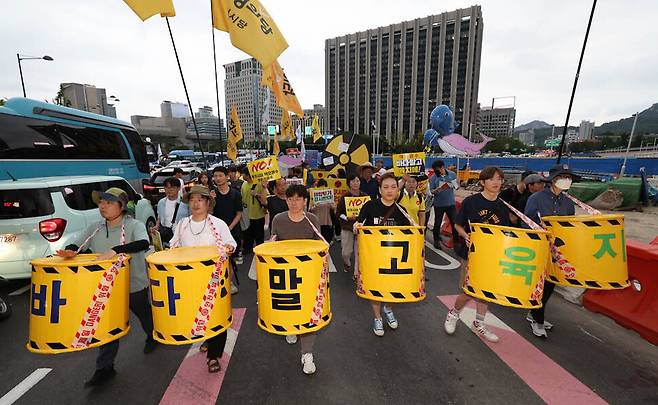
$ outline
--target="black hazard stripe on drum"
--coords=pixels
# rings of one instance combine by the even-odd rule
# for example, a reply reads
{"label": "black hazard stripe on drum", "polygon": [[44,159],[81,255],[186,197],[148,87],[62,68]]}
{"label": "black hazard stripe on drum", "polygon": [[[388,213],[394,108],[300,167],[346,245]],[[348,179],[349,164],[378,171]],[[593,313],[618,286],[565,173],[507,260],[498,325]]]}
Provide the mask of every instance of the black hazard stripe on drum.
{"label": "black hazard stripe on drum", "polygon": [[375,290],[366,290],[374,297],[384,298],[390,296],[396,299],[404,299],[412,297],[419,298],[424,295],[419,292],[401,293],[403,292],[386,292],[382,293],[381,291]]}
{"label": "black hazard stripe on drum", "polygon": [[279,264],[290,264],[303,263],[311,261],[315,259],[318,260],[322,260],[323,257],[326,256],[326,252],[322,251],[321,252],[302,255],[280,257],[282,256],[265,256],[257,255],[257,259],[260,263],[281,265]]}
{"label": "black hazard stripe on drum", "polygon": [[[573,228],[578,226],[581,224],[587,227],[600,227],[609,225],[620,226],[621,222],[617,220],[592,220],[588,221],[557,221],[557,224],[562,227],[569,228]],[[547,227],[555,226],[549,221],[543,221]]]}
{"label": "black hazard stripe on drum", "polygon": [[500,233],[506,237],[517,238],[526,238],[534,240],[549,240],[548,234],[543,233],[539,233],[529,232],[522,230],[500,229],[492,229],[488,227],[474,227],[474,232],[480,231],[485,234],[493,235],[496,233]]}
{"label": "black hazard stripe on drum", "polygon": [[[309,330],[317,327],[319,325],[314,325],[310,323],[300,324],[285,326],[277,324],[270,324],[270,325],[261,318],[259,318],[259,323],[263,328],[268,329],[273,329],[278,332],[295,332],[300,331],[304,329]],[[330,315],[328,314],[321,318],[322,321],[326,322],[330,319]]]}
{"label": "black hazard stripe on drum", "polygon": [[565,282],[572,286],[589,288],[602,289],[608,289],[608,287],[611,289],[623,289],[629,286],[629,280],[627,280],[623,283],[588,280],[581,281],[574,279],[567,278],[561,279],[551,275],[549,275],[548,280],[554,283],[561,283]]}
{"label": "black hazard stripe on drum", "polygon": [[158,264],[148,263],[148,267],[155,270],[160,271],[166,272],[185,271],[199,269],[209,267],[215,267],[216,262],[212,260],[208,260],[206,261],[196,262],[193,264]]}
{"label": "black hazard stripe on drum", "polygon": [[[191,341],[195,341],[200,339],[204,339],[205,337],[204,335],[187,337],[183,335],[178,334],[170,335],[166,335],[159,331],[155,330],[153,331],[159,339],[167,341],[175,341],[180,342]],[[219,324],[209,329],[213,332],[216,332],[222,329],[227,328],[225,325],[230,324],[233,319],[232,314],[230,314],[226,321]]]}
{"label": "black hazard stripe on drum", "polygon": [[501,303],[506,302],[514,305],[535,306],[539,305],[539,301],[530,299],[530,300],[521,299],[517,297],[507,296],[501,294],[497,294],[486,290],[477,289],[470,285],[465,288],[471,293],[477,295],[483,296],[491,300]]}
{"label": "black hazard stripe on drum", "polygon": [[[37,350],[41,350],[47,346],[50,350],[64,350],[73,348],[70,345],[63,342],[46,342],[40,346],[35,340],[30,340],[29,343],[30,347]],[[110,336],[116,336],[120,334],[125,331],[125,328],[116,328],[108,332]],[[93,345],[101,342],[102,341],[96,338],[97,337],[92,337],[89,344]]]}

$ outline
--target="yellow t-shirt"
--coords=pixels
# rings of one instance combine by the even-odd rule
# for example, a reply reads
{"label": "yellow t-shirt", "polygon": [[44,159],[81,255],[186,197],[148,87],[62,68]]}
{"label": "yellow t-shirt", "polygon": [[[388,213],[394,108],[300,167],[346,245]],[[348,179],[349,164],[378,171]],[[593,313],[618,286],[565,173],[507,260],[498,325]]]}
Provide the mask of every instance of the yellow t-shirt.
{"label": "yellow t-shirt", "polygon": [[425,207],[425,202],[423,198],[421,198],[417,192],[410,196],[406,190],[402,190],[402,195],[398,202],[401,206],[405,208],[410,217],[417,223],[419,222],[419,213],[420,211],[424,212],[426,208]]}
{"label": "yellow t-shirt", "polygon": [[243,212],[248,213],[250,219],[259,219],[265,217],[265,207],[262,206],[260,202],[256,196],[252,196],[250,192],[252,189],[258,193],[262,193],[264,189],[261,183],[256,184],[252,184],[245,181],[242,185],[241,189],[241,193],[243,206]]}

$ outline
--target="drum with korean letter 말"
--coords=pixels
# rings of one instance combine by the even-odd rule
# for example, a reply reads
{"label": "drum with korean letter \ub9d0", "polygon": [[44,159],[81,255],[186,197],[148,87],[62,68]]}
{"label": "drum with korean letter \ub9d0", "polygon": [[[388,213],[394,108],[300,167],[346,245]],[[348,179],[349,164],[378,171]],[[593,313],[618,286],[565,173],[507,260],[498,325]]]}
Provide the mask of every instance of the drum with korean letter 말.
{"label": "drum with korean letter \ub9d0", "polygon": [[[221,333],[230,327],[233,321],[232,314],[228,260],[223,262],[217,287],[212,290],[208,289],[219,255],[217,246],[202,246],[200,247],[182,247],[154,253],[147,257],[152,311],[154,324],[154,338],[161,343],[172,345],[184,345],[211,338]],[[192,329],[196,324],[200,308],[206,300],[206,298],[214,296],[204,335],[192,335]]]}
{"label": "drum with korean letter \ub9d0", "polygon": [[[96,261],[97,254],[81,254],[71,258],[64,258],[56,256],[32,260],[32,267],[29,327],[29,341],[26,348],[31,352],[45,354],[53,354],[77,351],[100,346],[118,339],[126,334],[130,328],[129,323],[129,278],[130,258],[127,254],[112,283],[104,289],[100,289],[99,285],[103,277],[110,277],[108,271],[115,263],[116,257],[110,260]],[[87,314],[91,317],[97,317],[87,345],[83,346],[73,344]]]}

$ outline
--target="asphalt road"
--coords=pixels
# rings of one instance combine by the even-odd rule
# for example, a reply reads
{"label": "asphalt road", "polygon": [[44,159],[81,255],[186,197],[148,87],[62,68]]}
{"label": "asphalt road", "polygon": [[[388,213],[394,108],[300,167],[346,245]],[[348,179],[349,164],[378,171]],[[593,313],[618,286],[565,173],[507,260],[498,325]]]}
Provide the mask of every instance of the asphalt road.
{"label": "asphalt road", "polygon": [[[658,350],[636,334],[617,325],[614,321],[569,303],[556,294],[548,305],[546,318],[556,325],[546,341],[533,336],[525,316],[526,312],[492,305],[489,311],[518,334],[518,345],[486,345],[461,322],[454,337],[442,331],[447,308],[437,297],[457,294],[458,269],[446,270],[450,263],[427,248],[427,298],[420,303],[399,305],[394,308],[400,325],[395,332],[387,328],[385,337],[376,337],[372,331],[372,315],[368,303],[357,297],[351,276],[340,271],[340,248],[336,245],[330,250],[340,272],[331,274],[332,323],[319,333],[315,347],[316,374],[308,377],[301,372],[299,345],[287,345],[283,337],[268,334],[257,327],[256,283],[247,278],[248,260],[240,267],[240,293],[233,298],[233,307],[246,310],[216,403],[233,404],[537,404],[545,403],[546,391],[561,398],[560,403],[584,403],[571,398],[568,392],[578,386],[592,393],[591,403],[632,404],[658,404]],[[14,315],[0,325],[0,399],[39,368],[53,369],[17,400],[15,404],[148,404],[159,403],[188,352],[188,347],[161,346],[151,355],[142,354],[144,335],[136,319],[132,317],[133,330],[123,338],[116,364],[118,375],[104,386],[92,389],[83,389],[83,381],[93,373],[96,349],[60,355],[37,355],[27,351],[29,296],[28,292],[11,297]],[[190,403],[200,403],[194,398],[197,389],[191,381],[188,388]],[[14,282],[13,289],[21,287]]]}

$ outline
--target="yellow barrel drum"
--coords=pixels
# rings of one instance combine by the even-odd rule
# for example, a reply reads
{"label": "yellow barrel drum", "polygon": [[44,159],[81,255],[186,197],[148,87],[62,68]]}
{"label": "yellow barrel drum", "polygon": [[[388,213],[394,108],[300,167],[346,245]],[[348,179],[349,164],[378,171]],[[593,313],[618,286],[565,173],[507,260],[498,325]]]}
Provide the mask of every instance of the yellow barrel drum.
{"label": "yellow barrel drum", "polygon": [[99,284],[105,273],[114,264],[113,260],[96,261],[97,254],[82,254],[72,258],[52,257],[36,259],[31,262],[32,266],[28,350],[35,353],[53,354],[77,351],[106,344],[125,335],[129,329],[129,255],[123,262],[109,292],[109,297],[101,313],[89,345],[85,347],[74,347],[73,342],[88,309],[92,307]]}
{"label": "yellow barrel drum", "polygon": [[359,254],[359,284],[357,288],[357,295],[366,299],[383,302],[415,302],[423,300],[426,295],[424,288],[424,227],[418,226],[395,226],[389,227],[365,226],[359,228],[357,233]]}
{"label": "yellow barrel drum", "polygon": [[161,343],[173,345],[182,345],[213,337],[228,329],[233,321],[232,314],[228,260],[224,261],[214,303],[208,319],[205,336],[193,336],[192,331],[196,317],[205,295],[219,256],[218,248],[214,246],[203,246],[201,247],[182,247],[153,253],[147,257],[154,328],[154,338]]}
{"label": "yellow barrel drum", "polygon": [[316,331],[326,326],[331,320],[331,314],[328,274],[325,295],[320,320],[315,326],[309,322],[315,305],[326,255],[328,255],[328,247],[324,242],[316,240],[287,240],[265,243],[254,248],[258,286],[258,326],[265,331],[278,335],[303,334]]}
{"label": "yellow barrel drum", "polygon": [[470,236],[471,244],[468,257],[468,269],[467,278],[463,289],[465,293],[479,299],[496,303],[504,306],[520,308],[536,308],[541,307],[545,269],[549,253],[549,235],[546,231],[515,228],[509,227],[476,223],[472,223]]}
{"label": "yellow barrel drum", "polygon": [[625,288],[629,286],[625,235],[624,230],[624,215],[605,215],[554,216],[541,218],[551,235],[556,247],[573,268],[570,272],[565,270],[557,263],[552,263],[548,269],[548,280],[559,285],[581,288],[608,290]]}

